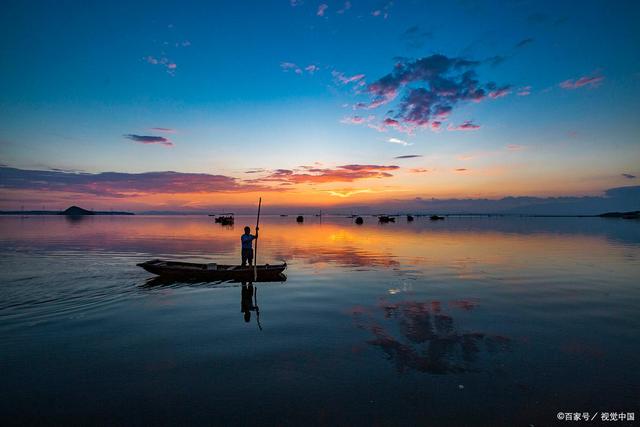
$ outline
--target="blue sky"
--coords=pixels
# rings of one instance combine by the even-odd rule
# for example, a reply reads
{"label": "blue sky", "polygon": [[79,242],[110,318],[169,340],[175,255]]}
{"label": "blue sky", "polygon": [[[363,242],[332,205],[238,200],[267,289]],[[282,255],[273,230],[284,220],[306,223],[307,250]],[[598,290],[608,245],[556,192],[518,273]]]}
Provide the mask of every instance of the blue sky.
{"label": "blue sky", "polygon": [[[509,195],[599,194],[607,188],[636,184],[640,154],[638,141],[640,96],[640,4],[632,1],[543,2],[297,1],[231,2],[7,2],[0,20],[1,77],[0,82],[0,163],[25,171],[24,184],[14,188],[4,185],[4,200],[36,199],[37,186],[29,187],[29,171],[60,169],[96,173],[112,171],[133,174],[155,171],[225,175],[242,184],[235,195],[224,194],[236,202],[254,197],[252,186],[288,185],[286,195],[279,195],[283,204],[304,197],[324,205],[343,201],[332,193],[353,194],[351,201],[382,201],[389,197],[499,197]],[[456,86],[456,95],[431,92],[426,113],[405,99],[414,91],[437,83],[422,77],[432,72],[437,54],[449,61],[444,75]],[[124,197],[130,206],[185,202],[160,202],[161,187],[149,199],[138,193]],[[381,166],[360,175],[335,173],[343,165]],[[198,196],[204,206],[220,193],[215,185]],[[382,94],[394,95],[378,108],[354,108],[358,103],[370,107]],[[462,84],[464,71],[472,71],[475,84]],[[398,75],[391,87],[379,84],[386,75]],[[481,96],[461,94],[470,88],[483,87]],[[444,103],[451,110],[439,117],[434,112]],[[292,171],[285,180],[276,170]],[[420,155],[412,159],[395,159],[404,155]],[[85,191],[68,187],[63,192]]]}

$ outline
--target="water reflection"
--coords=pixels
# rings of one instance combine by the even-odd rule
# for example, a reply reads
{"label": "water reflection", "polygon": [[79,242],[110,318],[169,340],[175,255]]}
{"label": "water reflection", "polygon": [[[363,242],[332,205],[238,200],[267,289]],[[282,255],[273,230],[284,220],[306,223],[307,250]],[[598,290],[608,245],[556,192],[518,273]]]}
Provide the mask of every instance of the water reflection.
{"label": "water reflection", "polygon": [[[150,289],[164,287],[179,287],[183,286],[196,287],[223,287],[226,285],[230,285],[236,287],[239,282],[244,286],[247,282],[235,279],[223,281],[218,281],[204,282],[199,278],[190,278],[186,277],[182,278],[178,278],[169,276],[155,276],[143,282],[139,287],[142,289]],[[287,281],[287,276],[281,272],[277,277],[268,277],[264,279],[259,276],[255,283],[283,283]]]}
{"label": "water reflection", "polygon": [[254,287],[253,282],[242,282],[241,291],[241,311],[243,314],[244,321],[248,324],[251,320],[251,312],[256,312],[256,321],[258,326],[261,331],[262,327],[260,321],[260,310],[257,301],[257,287]]}
{"label": "water reflection", "polygon": [[[369,345],[380,348],[394,364],[399,374],[409,370],[433,374],[442,374],[480,371],[483,357],[507,351],[511,348],[512,340],[504,336],[477,332],[463,332],[458,329],[451,314],[444,311],[440,301],[403,301],[394,303],[382,299],[375,308],[357,307],[352,310],[355,323],[358,328],[368,331],[375,337],[367,341]],[[475,305],[472,301],[451,301],[450,306],[470,312]]]}

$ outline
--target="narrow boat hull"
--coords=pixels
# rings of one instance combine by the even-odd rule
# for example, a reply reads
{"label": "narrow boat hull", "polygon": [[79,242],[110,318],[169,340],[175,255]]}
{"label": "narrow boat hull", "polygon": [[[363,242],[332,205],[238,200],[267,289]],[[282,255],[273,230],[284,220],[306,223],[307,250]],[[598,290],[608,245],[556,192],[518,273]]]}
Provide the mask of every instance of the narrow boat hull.
{"label": "narrow boat hull", "polygon": [[163,277],[180,278],[193,280],[212,281],[280,281],[287,280],[283,273],[287,266],[286,263],[272,265],[266,264],[257,266],[257,280],[254,280],[254,268],[250,266],[211,264],[192,263],[162,260],[157,259],[138,264],[136,264],[149,272]]}

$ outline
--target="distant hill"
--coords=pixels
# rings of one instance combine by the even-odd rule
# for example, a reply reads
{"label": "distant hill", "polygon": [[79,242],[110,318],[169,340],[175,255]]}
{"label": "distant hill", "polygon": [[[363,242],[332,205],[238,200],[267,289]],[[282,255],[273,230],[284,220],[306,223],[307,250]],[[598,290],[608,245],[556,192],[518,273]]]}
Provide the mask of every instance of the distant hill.
{"label": "distant hill", "polygon": [[82,215],[95,215],[95,213],[91,211],[81,208],[77,206],[71,206],[64,211],[59,213],[61,215],[79,216]]}
{"label": "distant hill", "polygon": [[640,219],[640,211],[632,211],[628,212],[611,212],[605,213],[598,215],[599,217],[608,218],[613,218],[634,219]]}

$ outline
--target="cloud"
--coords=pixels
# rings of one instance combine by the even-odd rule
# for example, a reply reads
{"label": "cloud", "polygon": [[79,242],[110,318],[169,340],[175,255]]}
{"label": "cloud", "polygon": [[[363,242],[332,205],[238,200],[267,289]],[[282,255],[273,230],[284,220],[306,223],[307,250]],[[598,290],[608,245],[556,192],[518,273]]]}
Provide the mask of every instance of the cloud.
{"label": "cloud", "polygon": [[456,126],[454,126],[450,124],[447,128],[447,130],[452,131],[473,131],[477,130],[481,127],[480,126],[475,124],[470,121],[465,121],[461,124]]}
{"label": "cloud", "polygon": [[519,42],[513,47],[516,48],[516,49],[524,47],[532,43],[533,43],[534,39],[532,38],[525,38]]}
{"label": "cloud", "polygon": [[308,73],[312,74],[319,70],[320,68],[317,66],[313,64],[311,64],[307,66],[306,65],[305,69]]}
{"label": "cloud", "polygon": [[281,69],[285,72],[293,71],[297,74],[301,74],[303,73],[301,68],[296,65],[295,63],[287,62],[282,62],[280,65]]}
{"label": "cloud", "polygon": [[531,94],[531,86],[524,86],[520,88],[519,88],[516,93],[519,96],[527,96]]}
{"label": "cloud", "polygon": [[[356,104],[357,108],[373,109],[392,101],[400,94],[404,94],[393,117],[388,118],[393,121],[382,125],[387,126],[394,125],[405,126],[409,132],[418,127],[431,127],[430,123],[434,121],[441,122],[446,119],[458,104],[469,101],[478,102],[488,97],[499,98],[509,93],[511,87],[507,85],[499,86],[493,82],[482,83],[478,78],[475,70],[481,62],[437,54],[430,56],[411,61],[401,60],[395,66],[393,71],[368,85],[365,90],[372,98],[370,102]],[[440,128],[439,123],[434,129]]]}
{"label": "cloud", "polygon": [[393,176],[390,172],[399,169],[399,166],[393,165],[367,165],[352,164],[348,165],[344,165],[333,168],[303,167],[304,171],[297,171],[286,169],[277,169],[271,172],[267,177],[251,181],[257,183],[272,182],[288,182],[292,184],[316,183],[349,182],[365,179],[371,179],[388,178]]}
{"label": "cloud", "polygon": [[421,155],[403,155],[394,157],[396,159],[406,159],[417,158],[424,157]]}
{"label": "cloud", "polygon": [[430,172],[429,171],[428,169],[418,168],[412,168],[414,169],[410,169],[409,172],[417,174],[424,173]]}
{"label": "cloud", "polygon": [[433,33],[429,31],[422,30],[418,25],[415,25],[410,27],[401,34],[400,39],[410,48],[418,49],[422,48],[427,40],[433,38]]}
{"label": "cloud", "polygon": [[511,92],[509,87],[503,87],[490,91],[488,94],[489,97],[493,99],[497,99],[505,96],[511,93]]}
{"label": "cloud", "polygon": [[154,127],[149,129],[151,130],[165,133],[169,133],[173,134],[177,132],[176,131],[175,129],[159,127]]}
{"label": "cloud", "polygon": [[584,76],[579,78],[575,80],[569,79],[559,83],[559,87],[570,90],[575,89],[586,86],[590,88],[595,88],[601,85],[602,81],[604,80],[604,76],[600,75],[593,75],[591,76]]}
{"label": "cloud", "polygon": [[[296,64],[291,62],[283,62],[279,65],[284,72],[294,71],[293,72],[299,75],[303,74],[303,68]],[[308,64],[304,69],[309,74],[313,74],[321,69],[317,65],[313,64]]]}
{"label": "cloud", "polygon": [[325,11],[327,10],[329,6],[328,5],[323,3],[319,5],[317,11],[316,15],[322,17],[325,15]]}
{"label": "cloud", "polygon": [[303,2],[302,0],[290,0],[290,5],[291,7],[295,7],[300,5],[304,3]]}
{"label": "cloud", "polygon": [[385,19],[387,19],[389,15],[390,10],[393,5],[393,1],[387,1],[387,2],[382,5],[382,6],[372,10],[371,15],[375,17],[379,17],[381,16]]}
{"label": "cloud", "polygon": [[174,77],[176,68],[177,68],[177,64],[165,56],[157,58],[153,56],[147,56],[143,58],[143,59],[150,64],[155,65],[160,65],[166,68],[166,72],[170,75]]}
{"label": "cloud", "polygon": [[371,115],[367,117],[366,118],[361,116],[355,115],[356,116],[345,117],[339,121],[342,123],[347,124],[362,124],[367,123],[373,120],[376,117]]}
{"label": "cloud", "polygon": [[158,144],[170,147],[174,145],[170,140],[164,137],[158,136],[141,135],[131,134],[125,134],[124,137],[133,141],[138,142],[144,144]]}
{"label": "cloud", "polygon": [[464,172],[469,170],[465,168],[458,168],[454,170],[456,171],[454,172]]}
{"label": "cloud", "polygon": [[375,123],[370,123],[367,125],[371,128],[376,130],[380,132],[386,132],[390,128],[394,129],[397,131],[409,134],[409,135],[413,134],[414,128],[410,126],[406,126],[402,124],[397,120],[389,118],[385,118],[382,122],[377,124]]}
{"label": "cloud", "polygon": [[352,76],[345,76],[345,74],[341,72],[337,71],[333,70],[335,71],[332,71],[332,76],[334,77],[335,81],[341,84],[345,85],[350,83],[357,82],[365,78],[365,74],[356,74]]}
{"label": "cloud", "polygon": [[258,169],[250,169],[244,172],[247,174],[263,173],[267,170],[260,168]]}
{"label": "cloud", "polygon": [[628,179],[635,179],[638,178],[634,175],[627,173],[622,173],[621,176]]}
{"label": "cloud", "polygon": [[335,189],[337,190],[329,190],[327,191],[330,195],[342,198],[347,198],[357,194],[367,193],[371,193],[373,191],[370,189],[345,189],[339,190]]}
{"label": "cloud", "polygon": [[232,177],[220,175],[172,172],[173,171],[136,173],[105,172],[99,173],[75,173],[56,171],[25,170],[13,168],[0,168],[0,189],[28,190],[85,194],[107,197],[119,198],[134,197],[149,194],[213,193],[229,193],[268,190],[268,187],[251,184],[246,184]]}
{"label": "cloud", "polygon": [[509,151],[521,151],[525,149],[525,146],[516,144],[508,144],[505,148]]}
{"label": "cloud", "polygon": [[347,11],[351,9],[352,5],[350,1],[345,1],[343,7],[336,12],[339,14],[343,14]]}
{"label": "cloud", "polygon": [[504,55],[497,55],[486,59],[486,63],[487,62],[493,67],[495,67],[501,64],[508,59],[509,59],[509,57]]}
{"label": "cloud", "polygon": [[413,145],[412,143],[396,138],[390,138],[389,137],[388,142],[401,145],[404,146],[409,146]]}

